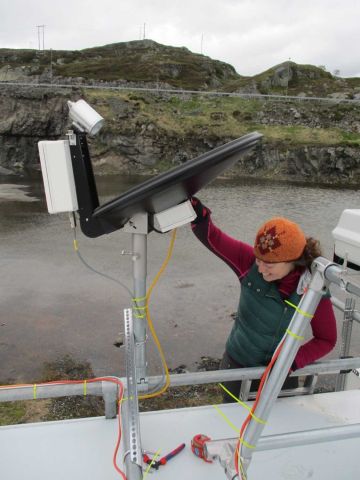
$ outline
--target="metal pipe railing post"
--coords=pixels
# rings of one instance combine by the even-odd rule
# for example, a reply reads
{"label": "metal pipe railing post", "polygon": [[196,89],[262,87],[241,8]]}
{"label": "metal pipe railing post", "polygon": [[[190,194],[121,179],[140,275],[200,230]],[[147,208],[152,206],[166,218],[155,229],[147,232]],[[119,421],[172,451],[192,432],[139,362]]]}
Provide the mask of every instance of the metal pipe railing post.
{"label": "metal pipe railing post", "polygon": [[[341,345],[340,354],[340,358],[345,358],[349,355],[352,330],[353,322],[353,316],[355,308],[355,300],[349,296],[345,301],[344,316],[342,328]],[[335,391],[343,391],[345,388],[345,382],[347,373],[340,371],[337,376],[335,386]]]}

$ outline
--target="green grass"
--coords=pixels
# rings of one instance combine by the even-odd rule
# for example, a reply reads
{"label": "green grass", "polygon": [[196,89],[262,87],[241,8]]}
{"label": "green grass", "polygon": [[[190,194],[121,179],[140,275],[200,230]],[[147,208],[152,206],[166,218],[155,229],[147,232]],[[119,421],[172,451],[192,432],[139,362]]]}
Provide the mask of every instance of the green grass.
{"label": "green grass", "polygon": [[[264,108],[265,103],[256,99],[245,99],[238,97],[223,97],[199,95],[174,95],[164,99],[155,93],[151,94],[143,92],[116,92],[109,90],[86,90],[86,96],[89,102],[107,119],[106,128],[113,132],[122,131],[123,133],[132,126],[153,124],[157,132],[162,132],[171,136],[189,136],[193,135],[202,136],[206,130],[206,135],[210,135],[220,138],[236,138],[250,131],[258,131],[264,134],[264,140],[268,143],[291,145],[334,146],[339,145],[360,146],[360,134],[347,132],[338,128],[313,128],[302,125],[292,125],[260,124],[257,120],[258,115]],[[335,115],[334,120],[339,120],[354,108],[348,105],[336,105],[325,108],[321,115]],[[116,105],[120,102],[131,110],[132,114],[122,122],[116,119]],[[309,117],[315,106],[309,104]],[[297,103],[292,103],[296,109]],[[288,107],[292,106],[291,100]]]}
{"label": "green grass", "polygon": [[14,402],[8,402],[0,403],[0,426],[22,423],[24,417],[25,417],[27,409],[26,408],[26,401],[16,401]]}
{"label": "green grass", "polygon": [[342,137],[342,139],[341,143],[345,145],[357,147],[360,146],[360,135],[354,133],[341,131],[340,133]]}

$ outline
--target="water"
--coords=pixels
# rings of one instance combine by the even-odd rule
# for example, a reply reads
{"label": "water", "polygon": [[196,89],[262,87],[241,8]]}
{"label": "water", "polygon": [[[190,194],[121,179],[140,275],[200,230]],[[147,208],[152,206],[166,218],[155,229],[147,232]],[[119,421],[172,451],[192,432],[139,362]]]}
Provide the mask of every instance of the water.
{"label": "water", "polygon": [[[0,177],[0,378],[0,382],[37,381],[41,376],[44,363],[68,353],[77,359],[89,361],[97,375],[119,375],[124,373],[124,351],[113,345],[122,329],[122,310],[130,306],[129,294],[117,284],[106,280],[85,268],[74,253],[72,245],[73,235],[66,215],[51,215],[47,213],[40,177],[28,178]],[[179,229],[174,252],[171,262],[152,294],[150,312],[171,369],[183,364],[192,369],[202,356],[220,357],[233,320],[231,315],[236,310],[239,293],[238,281],[232,271],[200,244],[187,226]],[[251,243],[260,224],[271,216],[286,216],[299,223],[307,234],[318,238],[322,244],[325,256],[332,257],[333,244],[331,232],[344,208],[359,208],[359,195],[357,190],[350,190],[234,180],[218,180],[200,192],[199,197],[212,209],[214,221],[230,234]],[[131,251],[131,239],[129,234],[120,231],[97,239],[88,239],[78,232],[80,251],[93,267],[117,278],[132,288],[132,268],[130,256],[121,256],[121,250]],[[148,284],[156,274],[166,254],[171,234],[160,235],[153,232],[148,239]],[[103,201],[129,188],[136,179],[116,177],[99,177],[99,190]],[[153,347],[149,345],[150,372],[158,372],[158,359]],[[354,329],[353,355],[360,354],[360,337],[355,324]],[[333,356],[338,352],[338,348],[329,356]]]}

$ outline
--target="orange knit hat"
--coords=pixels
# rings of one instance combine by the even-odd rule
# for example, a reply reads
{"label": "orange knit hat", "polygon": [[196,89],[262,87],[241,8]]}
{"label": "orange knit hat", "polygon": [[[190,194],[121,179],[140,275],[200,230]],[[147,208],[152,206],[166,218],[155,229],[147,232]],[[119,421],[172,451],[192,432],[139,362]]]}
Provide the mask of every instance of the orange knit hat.
{"label": "orange knit hat", "polygon": [[265,262],[271,263],[282,262],[289,262],[298,259],[303,253],[306,243],[306,237],[298,225],[285,218],[278,217],[269,220],[260,228],[256,236],[254,248],[254,253],[257,258]]}

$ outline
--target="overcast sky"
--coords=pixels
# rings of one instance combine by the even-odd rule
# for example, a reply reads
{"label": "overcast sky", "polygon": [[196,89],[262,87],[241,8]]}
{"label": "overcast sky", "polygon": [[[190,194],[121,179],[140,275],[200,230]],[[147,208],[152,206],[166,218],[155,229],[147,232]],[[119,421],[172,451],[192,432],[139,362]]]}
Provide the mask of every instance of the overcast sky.
{"label": "overcast sky", "polygon": [[0,5],[0,48],[39,48],[38,32],[40,32],[40,48],[43,47],[42,29],[36,27],[44,24],[44,49],[75,50],[113,43],[149,38],[165,45],[184,46],[190,50],[232,64],[240,75],[254,75],[289,59],[300,64],[324,65],[331,74],[337,69],[343,77],[360,76],[360,0],[100,0],[96,1],[90,0],[3,0]]}

